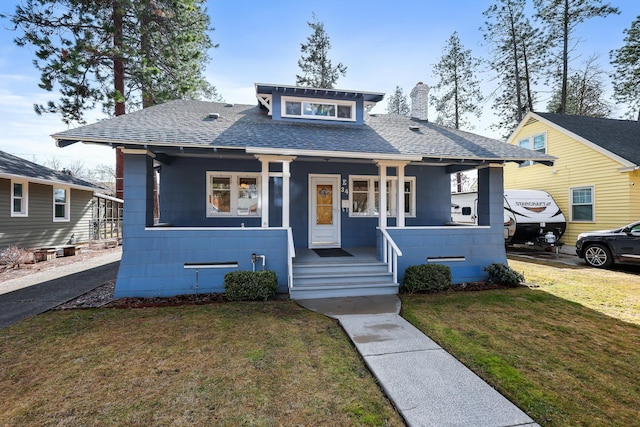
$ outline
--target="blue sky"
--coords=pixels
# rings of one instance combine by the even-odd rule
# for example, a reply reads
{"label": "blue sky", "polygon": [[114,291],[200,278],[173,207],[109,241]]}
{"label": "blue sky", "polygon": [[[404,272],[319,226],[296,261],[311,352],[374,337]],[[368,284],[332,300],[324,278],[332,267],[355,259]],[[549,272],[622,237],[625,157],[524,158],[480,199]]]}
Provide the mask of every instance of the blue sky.
{"label": "blue sky", "polygon": [[[212,39],[219,47],[211,52],[212,59],[205,75],[227,102],[255,104],[254,83],[295,84],[300,47],[312,30],[306,25],[314,12],[323,23],[332,43],[330,58],[336,63],[341,62],[348,67],[347,75],[338,81],[337,88],[381,92],[391,95],[398,85],[407,94],[419,80],[431,86],[437,82],[432,73],[432,67],[439,59],[446,41],[454,31],[458,32],[462,42],[477,57],[488,57],[488,48],[484,46],[480,28],[484,21],[482,13],[492,4],[492,0],[418,0],[387,2],[352,0],[313,2],[282,0],[272,2],[258,1],[231,1],[209,0],[208,9],[214,29]],[[111,149],[77,144],[61,149],[56,147],[50,135],[68,128],[56,115],[37,116],[33,111],[33,104],[57,98],[57,93],[48,93],[38,88],[39,75],[32,64],[34,52],[30,47],[18,48],[12,41],[15,35],[5,20],[0,28],[0,149],[33,161],[42,162],[54,157],[64,164],[82,161],[89,169],[98,164],[113,164],[114,155]],[[640,3],[636,0],[610,0],[611,4],[622,9],[620,15],[592,19],[579,26],[577,35],[581,41],[574,54],[573,66],[578,67],[590,54],[599,54],[602,68],[610,71],[609,51],[623,45],[624,31],[640,13]],[[488,128],[496,120],[491,111],[491,100],[481,104],[484,112],[472,131],[479,134],[499,138],[499,134]],[[498,85],[493,71],[484,67],[479,76],[485,96],[489,95]],[[0,6],[0,12],[11,13],[19,2],[6,0]],[[89,122],[104,118],[99,110],[88,115]],[[384,100],[374,111],[385,112]],[[621,117],[625,110],[614,111],[614,117]],[[430,119],[435,119],[435,112],[430,110]]]}

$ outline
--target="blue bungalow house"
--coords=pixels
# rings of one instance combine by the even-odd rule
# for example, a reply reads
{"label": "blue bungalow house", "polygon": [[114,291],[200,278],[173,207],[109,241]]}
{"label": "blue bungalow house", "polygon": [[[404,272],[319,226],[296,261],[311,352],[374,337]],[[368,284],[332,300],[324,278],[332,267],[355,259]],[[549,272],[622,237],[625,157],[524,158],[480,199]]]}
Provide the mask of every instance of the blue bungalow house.
{"label": "blue bungalow house", "polygon": [[[185,100],[177,100],[53,135],[59,147],[78,142],[107,145],[124,151],[124,195],[125,201],[123,254],[116,286],[115,296],[164,296],[200,292],[223,292],[223,274],[236,269],[270,269],[277,273],[280,292],[288,292],[292,299],[385,294],[396,294],[407,266],[433,262],[450,266],[454,283],[484,280],[486,265],[506,262],[503,234],[503,167],[506,162],[534,161],[551,164],[554,157],[462,131],[436,125],[427,121],[428,86],[419,83],[412,91],[412,117],[368,114],[372,106],[383,99],[383,93],[264,84],[255,84],[257,105],[241,105]],[[457,226],[451,223],[450,173],[477,169],[479,226]],[[159,218],[154,220],[154,175],[159,175],[158,194]]]}

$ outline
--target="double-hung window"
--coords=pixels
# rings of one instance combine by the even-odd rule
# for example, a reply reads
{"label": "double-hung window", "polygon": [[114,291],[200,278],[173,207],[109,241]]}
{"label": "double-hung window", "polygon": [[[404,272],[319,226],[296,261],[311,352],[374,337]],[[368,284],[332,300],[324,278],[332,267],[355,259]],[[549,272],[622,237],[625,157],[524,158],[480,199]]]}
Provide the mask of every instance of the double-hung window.
{"label": "double-hung window", "polygon": [[593,185],[588,187],[576,187],[570,189],[571,217],[571,221],[592,222],[595,220],[594,215],[594,189]]}
{"label": "double-hung window", "polygon": [[[523,148],[529,149],[546,155],[546,133],[542,133],[534,136],[522,139],[518,141],[518,145]],[[526,161],[519,166],[521,167],[533,165],[533,161]]]}
{"label": "double-hung window", "polygon": [[[349,216],[363,217],[379,215],[380,203],[380,191],[379,178],[376,176],[351,176],[349,193],[351,210]],[[410,217],[415,215],[415,177],[405,177],[404,186],[399,190],[404,192],[404,205],[405,215]],[[397,206],[398,180],[394,177],[388,177],[386,184],[386,205],[387,215],[393,217],[397,217]]]}
{"label": "double-hung window", "polygon": [[11,217],[28,217],[28,183],[23,181],[11,181]]}
{"label": "double-hung window", "polygon": [[282,117],[313,119],[324,120],[355,121],[355,101],[338,101],[322,99],[299,98],[293,97],[282,97],[282,108],[281,113]]}
{"label": "double-hung window", "polygon": [[260,175],[255,173],[218,172],[207,172],[207,217],[224,216],[260,216]]}
{"label": "double-hung window", "polygon": [[70,199],[69,188],[63,187],[53,187],[53,222],[66,222],[70,220]]}

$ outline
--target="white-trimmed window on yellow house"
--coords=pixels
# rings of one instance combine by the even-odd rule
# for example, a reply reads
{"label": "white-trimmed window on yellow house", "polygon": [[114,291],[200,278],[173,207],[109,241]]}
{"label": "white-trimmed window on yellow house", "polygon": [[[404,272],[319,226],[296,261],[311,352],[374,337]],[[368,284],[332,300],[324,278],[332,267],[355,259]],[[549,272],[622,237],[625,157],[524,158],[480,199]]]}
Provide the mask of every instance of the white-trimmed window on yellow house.
{"label": "white-trimmed window on yellow house", "polygon": [[12,180],[11,187],[11,217],[28,217],[28,182],[24,181],[20,181]]}
{"label": "white-trimmed window on yellow house", "polygon": [[[542,133],[540,134],[534,135],[527,138],[521,139],[518,141],[518,145],[523,148],[529,149],[546,155],[546,133]],[[521,164],[520,167],[531,166],[534,163],[531,161],[526,161]]]}
{"label": "white-trimmed window on yellow house", "polygon": [[260,196],[261,192],[260,183],[260,175],[256,173],[212,172],[207,172],[207,217],[224,216],[260,216]]}
{"label": "white-trimmed window on yellow house", "polygon": [[594,186],[588,186],[586,187],[580,187],[570,188],[570,203],[571,221],[582,222],[592,222],[595,220],[594,215]]}
{"label": "white-trimmed window on yellow house", "polygon": [[53,222],[66,222],[70,221],[70,192],[69,188],[63,187],[53,187]]}
{"label": "white-trimmed window on yellow house", "polygon": [[[379,177],[375,176],[350,176],[349,187],[349,192],[350,216],[355,217],[369,217],[379,215],[380,199]],[[404,193],[404,204],[405,216],[410,217],[415,217],[416,213],[415,208],[416,202],[415,189],[416,177],[405,177],[404,185],[402,189]],[[397,211],[398,179],[394,177],[388,177],[386,185],[386,197],[387,215],[390,217],[397,217]]]}

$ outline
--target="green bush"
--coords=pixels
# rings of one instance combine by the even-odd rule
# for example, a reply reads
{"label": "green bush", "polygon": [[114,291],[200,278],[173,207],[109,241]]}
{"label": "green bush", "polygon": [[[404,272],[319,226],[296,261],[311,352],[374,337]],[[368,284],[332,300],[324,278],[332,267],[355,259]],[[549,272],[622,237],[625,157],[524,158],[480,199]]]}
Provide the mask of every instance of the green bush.
{"label": "green bush", "polygon": [[224,283],[226,298],[230,301],[252,301],[261,300],[265,301],[276,294],[277,286],[277,278],[274,271],[265,270],[256,272],[243,270],[226,273],[224,279]]}
{"label": "green bush", "polygon": [[420,292],[434,292],[446,290],[451,287],[451,271],[449,267],[441,264],[421,264],[423,265],[410,266],[405,270],[404,279],[404,287],[409,293]]}
{"label": "green bush", "polygon": [[514,270],[510,267],[504,264],[494,263],[484,268],[484,271],[488,272],[489,276],[488,281],[489,283],[493,283],[505,285],[511,287],[516,287],[520,285],[525,280],[523,275]]}

